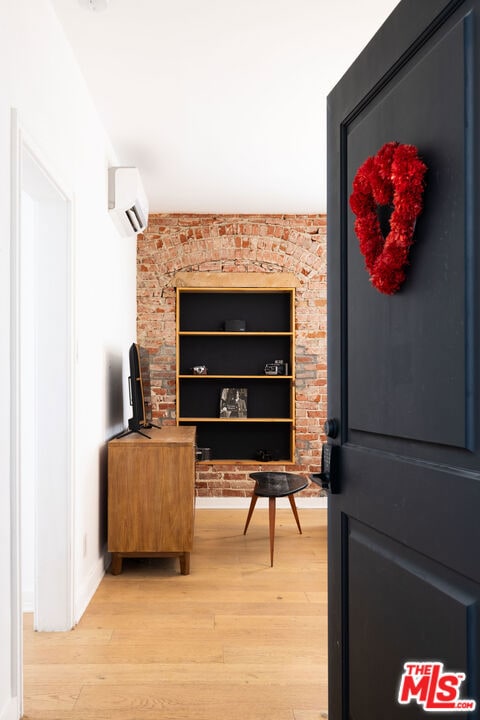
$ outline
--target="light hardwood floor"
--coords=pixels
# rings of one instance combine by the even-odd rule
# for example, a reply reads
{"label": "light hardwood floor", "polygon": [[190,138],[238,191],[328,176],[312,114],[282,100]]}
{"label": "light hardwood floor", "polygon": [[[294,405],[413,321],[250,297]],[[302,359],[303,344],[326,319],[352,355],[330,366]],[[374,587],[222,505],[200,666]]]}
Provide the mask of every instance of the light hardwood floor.
{"label": "light hardwood floor", "polygon": [[268,534],[268,509],[256,508],[247,535],[243,536],[246,510],[197,510],[194,549],[191,559],[191,575],[180,576],[177,559],[125,560],[122,576],[106,575],[78,626],[69,633],[33,633],[31,615],[25,615],[25,717],[31,720],[316,720],[327,718],[327,642],[326,509],[298,509],[304,535],[299,535],[290,509],[277,510],[274,568],[270,568]]}

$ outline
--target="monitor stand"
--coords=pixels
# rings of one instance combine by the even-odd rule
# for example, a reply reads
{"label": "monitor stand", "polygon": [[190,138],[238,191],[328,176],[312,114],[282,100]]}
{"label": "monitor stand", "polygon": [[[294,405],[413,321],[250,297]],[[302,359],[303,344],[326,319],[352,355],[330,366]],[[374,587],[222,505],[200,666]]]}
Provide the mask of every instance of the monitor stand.
{"label": "monitor stand", "polygon": [[137,433],[151,440],[151,436],[148,435],[142,430],[154,427],[161,430],[161,426],[156,425],[152,423],[149,423],[145,425],[138,424],[132,417],[128,422],[128,429],[122,431],[114,437],[116,439],[135,433]]}

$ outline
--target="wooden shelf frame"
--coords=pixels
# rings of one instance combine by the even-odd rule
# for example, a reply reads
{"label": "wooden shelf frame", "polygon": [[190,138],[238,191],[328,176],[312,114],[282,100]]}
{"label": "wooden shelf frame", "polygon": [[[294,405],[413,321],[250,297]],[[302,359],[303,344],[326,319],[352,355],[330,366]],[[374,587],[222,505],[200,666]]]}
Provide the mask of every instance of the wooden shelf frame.
{"label": "wooden shelf frame", "polygon": [[[278,460],[262,462],[262,464],[287,464],[295,462],[295,286],[289,273],[287,279],[281,274],[256,273],[253,285],[244,286],[241,279],[235,280],[235,274],[211,274],[212,285],[208,283],[204,273],[196,273],[198,284],[194,283],[189,274],[182,273],[181,282],[177,283],[176,308],[176,408],[177,425],[197,425],[197,444],[202,447],[202,436],[214,439],[216,426],[224,435],[230,425],[239,438],[230,442],[240,445],[250,442],[254,424],[258,425],[258,442],[264,449],[267,442],[274,444],[279,437],[280,453]],[[204,340],[212,353],[211,340],[216,343],[233,339],[241,347],[243,338],[248,339],[245,347],[250,348],[255,339],[277,341],[276,347],[284,347],[284,352],[264,358],[266,362],[273,362],[275,357],[282,357],[289,364],[288,375],[271,375],[246,372],[230,372],[235,362],[230,362],[229,372],[198,375],[184,371],[189,366],[183,358],[183,373],[181,369],[183,341]],[[236,301],[241,302],[241,296],[269,296],[270,307],[275,305],[274,295],[278,297],[279,324],[288,326],[278,330],[269,328],[264,331],[257,328],[262,321],[261,316],[253,318],[251,325],[257,326],[253,331],[225,331],[211,328],[206,317],[205,330],[197,329],[202,327],[201,318],[196,317],[194,324],[195,329],[189,329],[187,319],[183,310],[182,299],[193,294],[200,295],[213,294],[238,296]],[[268,386],[276,393],[281,390],[281,404],[288,404],[288,416],[274,417],[219,418],[193,412],[187,416],[181,414],[182,393],[193,392],[193,388],[204,388],[199,396],[187,403],[190,411],[196,409],[209,383],[218,388],[219,381],[232,382],[232,386],[242,387],[241,382],[248,383],[249,398],[257,386],[261,395],[257,397],[257,406],[269,391]],[[258,463],[258,459],[253,451],[251,459],[245,459],[241,454],[246,451],[243,446],[237,457],[217,457],[213,454],[212,459],[204,462],[209,464],[242,463]],[[243,317],[242,313],[234,316],[226,313],[225,317]],[[242,278],[246,275],[250,276],[247,280],[251,283],[251,274],[242,273]],[[259,430],[261,426],[265,427],[265,432]],[[224,280],[228,281],[225,286],[221,284]],[[205,297],[205,302],[208,306],[209,299]],[[279,345],[280,340],[284,341],[284,345]],[[203,445],[209,447],[214,442]],[[272,317],[267,321],[272,324]],[[223,301],[219,298],[220,307]]]}
{"label": "wooden shelf frame", "polygon": [[270,375],[232,374],[228,375],[224,374],[208,374],[204,375],[186,374],[179,374],[177,378],[181,379],[196,380],[203,381],[223,379],[252,379],[273,381],[284,380],[293,380],[293,375]]}
{"label": "wooden shelf frame", "polygon": [[196,417],[191,416],[187,417],[178,417],[178,424],[185,423],[203,422],[206,423],[294,423],[293,418],[252,417],[242,418],[223,418],[203,416],[204,417]]}
{"label": "wooden shelf frame", "polygon": [[270,336],[275,337],[285,337],[293,336],[293,332],[290,331],[286,332],[262,332],[258,331],[254,332],[248,331],[237,331],[233,332],[229,331],[181,331],[177,332],[179,336],[200,336],[229,337],[227,336],[244,337],[254,336],[266,337]]}

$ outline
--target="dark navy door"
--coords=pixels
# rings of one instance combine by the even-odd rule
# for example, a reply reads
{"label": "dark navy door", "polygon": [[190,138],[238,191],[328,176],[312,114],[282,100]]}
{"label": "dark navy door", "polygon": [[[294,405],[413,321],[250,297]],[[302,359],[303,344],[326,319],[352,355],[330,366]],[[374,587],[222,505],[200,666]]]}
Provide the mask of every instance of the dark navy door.
{"label": "dark navy door", "polygon": [[[339,433],[329,441],[339,448],[339,493],[329,496],[329,720],[408,720],[426,717],[480,717],[478,710],[465,711],[464,700],[479,701],[480,673],[480,289],[480,1],[403,0],[328,98],[328,146],[329,416],[338,421]],[[387,142],[414,145],[427,167],[423,212],[418,218],[404,284],[395,295],[383,295],[372,285],[360,250],[349,199],[357,169]],[[402,681],[404,703],[399,702]]]}

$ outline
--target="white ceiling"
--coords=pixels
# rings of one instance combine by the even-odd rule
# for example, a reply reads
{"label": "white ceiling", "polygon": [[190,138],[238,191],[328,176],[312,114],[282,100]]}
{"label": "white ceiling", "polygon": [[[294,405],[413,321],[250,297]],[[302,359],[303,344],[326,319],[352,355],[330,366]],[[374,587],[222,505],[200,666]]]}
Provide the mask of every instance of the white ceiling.
{"label": "white ceiling", "polygon": [[139,167],[152,212],[264,212],[297,213],[325,211],[325,128],[326,96],[399,0],[154,0],[111,0],[105,12],[93,12],[81,7],[78,0],[51,0],[80,66],[95,103],[118,156],[119,164]]}

